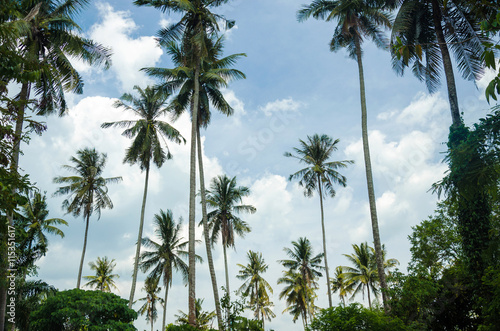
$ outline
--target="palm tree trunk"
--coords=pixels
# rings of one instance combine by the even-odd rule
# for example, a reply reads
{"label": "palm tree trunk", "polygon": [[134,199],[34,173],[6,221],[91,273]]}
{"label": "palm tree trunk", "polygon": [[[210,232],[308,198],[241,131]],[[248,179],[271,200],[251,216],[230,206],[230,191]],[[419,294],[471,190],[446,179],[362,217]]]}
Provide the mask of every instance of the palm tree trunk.
{"label": "palm tree trunk", "polygon": [[330,280],[329,275],[329,270],[327,260],[326,238],[324,220],[324,215],[323,200],[322,195],[321,180],[319,172],[317,175],[318,179],[318,185],[320,201],[321,217],[322,234],[323,244],[324,255],[325,269],[327,281],[327,289],[329,304],[329,308],[333,307],[332,306],[332,301],[330,285],[329,280]]}
{"label": "palm tree trunk", "polygon": [[226,246],[223,241],[222,245],[223,247],[224,260],[225,264],[225,271],[226,285],[226,289],[228,297],[229,299],[230,297],[229,279],[228,271],[227,256],[226,250]]}
{"label": "palm tree trunk", "polygon": [[372,309],[371,300],[370,293],[370,289],[368,285],[365,287],[367,288],[367,292],[369,305],[370,310]]}
{"label": "palm tree trunk", "polygon": [[448,49],[442,28],[441,21],[442,23],[442,16],[440,6],[437,0],[433,0],[432,2],[433,20],[436,33],[438,43],[441,53],[443,64],[447,85],[448,95],[452,119],[452,124],[455,128],[461,124],[460,110],[459,112],[458,100],[453,69],[451,58]]}
{"label": "palm tree trunk", "polygon": [[198,125],[197,124],[199,101],[199,89],[200,62],[199,58],[196,62],[194,77],[194,93],[193,100],[192,123],[191,141],[190,160],[190,186],[189,209],[189,242],[188,251],[189,255],[188,294],[189,303],[188,322],[191,326],[196,327],[196,299],[195,282],[196,278],[195,273],[195,205],[196,183],[196,134]]}
{"label": "palm tree trunk", "polygon": [[83,246],[81,259],[79,268],[77,284],[77,289],[80,289],[80,287],[82,272],[84,260],[86,249],[88,234],[89,223],[90,213],[88,213],[87,216],[86,220],[86,224],[84,238],[84,242]]}
{"label": "palm tree trunk", "polygon": [[207,257],[214,295],[215,305],[218,323],[219,330],[223,330],[224,328],[221,310],[217,283],[215,270],[213,261],[212,250],[210,242],[209,232],[208,227],[207,212],[206,201],[206,194],[204,180],[204,171],[202,155],[201,142],[200,129],[198,124],[197,132],[198,158],[199,167],[200,183],[200,188],[202,207],[202,217],[205,243],[206,245]]}
{"label": "palm tree trunk", "polygon": [[149,172],[150,166],[148,161],[146,168],[145,184],[144,187],[142,206],[141,209],[140,223],[139,227],[138,238],[136,246],[136,253],[134,263],[133,276],[130,295],[129,300],[128,307],[131,308],[133,304],[136,286],[138,270],[138,265],[140,254],[142,238],[143,229],[145,213],[149,176]]}
{"label": "palm tree trunk", "polygon": [[165,330],[166,324],[166,309],[167,305],[168,291],[169,285],[168,282],[165,286],[165,294],[164,303],[163,312],[162,329],[160,330]]}
{"label": "palm tree trunk", "polygon": [[371,163],[369,147],[367,123],[367,113],[363,66],[362,61],[361,48],[359,38],[356,34],[355,37],[355,42],[360,82],[360,90],[362,121],[362,137],[367,183],[369,201],[373,235],[376,257],[377,267],[380,283],[382,290],[382,295],[384,310],[387,312],[389,308],[385,292],[387,287],[384,270],[378,222],[374,189]]}

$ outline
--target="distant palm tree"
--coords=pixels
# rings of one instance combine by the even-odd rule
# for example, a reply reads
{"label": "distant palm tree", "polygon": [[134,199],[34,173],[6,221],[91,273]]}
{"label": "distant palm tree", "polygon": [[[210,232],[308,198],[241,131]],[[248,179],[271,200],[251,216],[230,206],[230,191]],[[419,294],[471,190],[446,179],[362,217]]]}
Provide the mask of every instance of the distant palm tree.
{"label": "distant palm tree", "polygon": [[284,274],[277,282],[279,285],[284,284],[285,288],[280,292],[279,299],[285,299],[287,307],[282,313],[289,312],[293,317],[294,322],[301,316],[305,330],[308,324],[308,315],[311,320],[316,308],[314,305],[314,300],[316,296],[314,290],[318,288],[317,284],[314,280],[309,287],[303,278],[301,273],[288,269],[283,272]]}
{"label": "distant palm tree", "polygon": [[245,197],[250,194],[249,188],[242,186],[237,186],[236,177],[230,178],[225,175],[212,178],[210,188],[207,192],[207,205],[214,210],[208,213],[208,227],[211,232],[211,241],[213,246],[221,235],[224,257],[226,281],[226,290],[229,296],[230,290],[226,248],[231,247],[235,247],[235,234],[243,237],[252,230],[247,223],[235,215],[243,212],[252,214],[256,212],[256,207],[249,205],[239,205]]}
{"label": "distant palm tree", "polygon": [[163,138],[168,153],[165,153],[162,147],[162,137],[179,144],[185,140],[179,132],[169,124],[158,119],[167,112],[166,103],[169,96],[161,90],[150,87],[146,87],[144,90],[137,86],[133,87],[139,95],[139,99],[127,93],[122,96],[120,100],[115,102],[114,106],[134,113],[140,118],[137,120],[129,120],[103,123],[100,127],[107,128],[112,126],[117,127],[128,128],[121,134],[129,138],[134,138],[132,144],[127,150],[123,162],[131,164],[138,164],[141,170],[146,172],[138,235],[131,290],[129,301],[129,308],[131,308],[134,298],[138,269],[138,263],[140,255],[142,234],[143,230],[150,167],[152,161],[159,169],[165,161],[172,158],[172,156]]}
{"label": "distant palm tree", "polygon": [[151,278],[147,277],[145,283],[143,290],[147,293],[145,297],[138,299],[138,301],[144,301],[144,304],[139,308],[138,312],[142,315],[146,315],[146,319],[151,325],[151,331],[155,330],[154,329],[154,323],[158,316],[157,303],[164,304],[163,299],[158,296],[159,292],[161,291],[161,287],[158,286],[159,278]]}
{"label": "distant palm tree", "polygon": [[[389,12],[396,5],[397,1],[375,1],[341,0],[336,1],[328,0],[313,0],[311,4],[298,11],[297,16],[299,21],[303,21],[311,17],[328,21],[338,21],[330,45],[331,51],[337,51],[346,47],[350,57],[357,61],[360,82],[361,116],[362,139],[364,159],[373,236],[376,253],[378,270],[382,288],[387,290],[387,286],[383,267],[382,248],[379,229],[370,153],[368,135],[367,112],[363,64],[362,63],[362,50],[361,45],[365,38],[370,39],[380,48],[387,49],[388,41],[384,36],[383,28],[391,28],[391,17]],[[384,291],[382,291],[384,310],[388,310],[388,306]]]}
{"label": "distant palm tree", "polygon": [[331,288],[333,293],[339,292],[339,297],[345,307],[345,299],[347,295],[352,294],[353,290],[353,282],[347,280],[342,268],[342,266],[338,266],[335,270],[334,278],[330,279]]}
{"label": "distant palm tree", "polygon": [[53,218],[47,219],[49,212],[47,208],[47,203],[45,194],[43,195],[37,191],[28,198],[28,202],[22,207],[22,214],[25,219],[26,232],[28,244],[28,250],[30,250],[33,244],[45,247],[48,245],[48,240],[45,234],[46,233],[57,235],[64,239],[64,232],[56,226],[61,225],[69,225],[65,220],[58,218]]}
{"label": "distant palm tree", "polygon": [[80,289],[80,284],[87,242],[89,222],[91,216],[95,211],[100,219],[101,214],[101,210],[106,208],[113,209],[113,204],[108,194],[107,184],[116,183],[122,180],[122,177],[103,178],[102,175],[107,159],[107,155],[103,153],[99,153],[93,148],[85,148],[77,151],[77,157],[71,157],[70,160],[75,166],[64,165],[63,168],[76,174],[76,175],[67,177],[59,176],[52,179],[55,183],[68,185],[60,187],[54,194],[55,196],[66,195],[70,196],[62,202],[62,207],[75,216],[82,215],[86,223],[82,253],[78,275],[77,284],[77,288]]}
{"label": "distant palm tree", "polygon": [[144,273],[152,269],[148,277],[151,278],[159,278],[163,277],[163,284],[165,288],[165,293],[163,309],[162,331],[165,329],[167,299],[169,287],[171,287],[174,270],[179,271],[187,282],[188,270],[188,266],[183,259],[187,257],[188,253],[185,249],[188,243],[182,240],[181,233],[181,229],[182,217],[177,224],[170,209],[165,212],[160,209],[160,213],[154,215],[155,232],[159,241],[157,242],[149,238],[143,238],[142,243],[144,247],[151,250],[141,253],[140,262],[140,268]]}
{"label": "distant palm tree", "polygon": [[326,276],[327,280],[327,290],[329,303],[329,307],[332,308],[331,290],[329,284],[329,270],[327,260],[326,235],[324,221],[323,198],[323,192],[333,198],[336,193],[333,185],[338,184],[344,187],[346,186],[346,178],[337,171],[337,169],[346,168],[348,164],[355,163],[351,160],[337,161],[329,161],[333,152],[337,150],[337,146],[339,139],[333,140],[330,136],[314,134],[313,136],[308,136],[306,141],[300,140],[300,148],[294,148],[295,155],[286,151],[285,156],[295,158],[306,165],[306,167],[291,175],[288,180],[298,179],[300,186],[304,187],[304,196],[311,197],[315,191],[318,191],[320,202],[323,249]]}
{"label": "distant palm tree", "polygon": [[[285,272],[285,276],[277,283],[283,283],[289,286],[280,293],[280,299],[286,295],[294,296],[303,317],[305,326],[307,323],[307,314],[312,318],[314,310],[314,301],[315,295],[313,291],[317,286],[316,279],[322,276],[320,270],[324,269],[321,265],[323,254],[313,255],[313,250],[309,240],[303,236],[297,241],[292,241],[292,249],[285,247],[284,250],[289,259],[277,261],[289,270]],[[293,288],[300,285],[299,290]],[[302,284],[298,284],[299,280]]]}
{"label": "distant palm tree", "polygon": [[[202,330],[210,330],[211,326],[216,315],[215,311],[210,312],[206,311],[203,311],[202,306],[204,299],[196,299],[195,313],[196,319],[196,328]],[[179,315],[175,315],[177,318],[177,322],[182,325],[183,324],[189,324],[188,319],[188,314],[185,313],[179,310]]]}
{"label": "distant palm tree", "polygon": [[[269,321],[274,313],[268,308],[266,312],[265,307],[271,304],[267,290],[272,294],[273,290],[267,281],[262,277],[262,273],[267,271],[268,267],[265,263],[261,253],[254,252],[250,250],[247,254],[247,257],[249,262],[247,265],[237,264],[240,268],[237,278],[244,281],[238,291],[240,293],[245,297],[250,297],[249,305],[254,307],[255,311],[254,314],[258,321],[262,312],[266,313]],[[262,314],[262,321],[264,326],[264,314]]]}
{"label": "distant palm tree", "polygon": [[89,281],[84,285],[98,290],[104,292],[111,292],[111,288],[118,289],[115,283],[115,279],[119,278],[119,274],[112,274],[114,267],[115,269],[116,264],[114,259],[111,260],[110,261],[106,255],[102,260],[99,256],[95,262],[89,262],[90,269],[95,271],[95,276],[84,276],[83,278]]}
{"label": "distant palm tree", "polygon": [[[371,308],[371,300],[370,291],[374,294],[376,298],[380,291],[378,287],[380,281],[376,264],[375,250],[365,242],[358,246],[357,244],[353,244],[354,253],[350,255],[344,254],[345,257],[351,262],[352,266],[342,266],[342,276],[349,285],[352,290],[352,297],[360,292],[362,292],[364,296],[365,290],[367,291],[369,307]],[[389,269],[399,264],[399,261],[395,259],[391,259],[385,260],[386,253],[383,245],[384,270],[388,273]]]}

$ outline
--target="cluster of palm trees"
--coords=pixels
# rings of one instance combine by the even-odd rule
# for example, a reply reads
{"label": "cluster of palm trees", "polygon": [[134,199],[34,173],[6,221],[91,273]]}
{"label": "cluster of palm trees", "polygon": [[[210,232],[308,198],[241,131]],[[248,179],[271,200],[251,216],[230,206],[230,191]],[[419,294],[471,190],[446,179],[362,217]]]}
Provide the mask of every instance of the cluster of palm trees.
{"label": "cluster of palm trees", "polygon": [[[105,123],[101,126],[124,128],[123,135],[134,140],[125,155],[124,162],[138,165],[145,173],[145,183],[140,215],[129,305],[133,304],[138,272],[148,261],[147,255],[141,255],[141,245],[154,250],[162,246],[142,237],[151,160],[158,168],[173,155],[165,151],[161,141],[180,143],[187,141],[168,123],[159,119],[169,112],[175,119],[187,111],[191,117],[190,156],[189,239],[175,248],[188,256],[188,264],[183,266],[189,287],[188,324],[196,325],[196,299],[195,268],[197,257],[195,252],[196,161],[198,165],[204,236],[219,328],[223,326],[211,247],[220,235],[226,264],[226,286],[229,291],[226,247],[234,247],[234,234],[242,236],[251,228],[235,215],[240,212],[255,212],[255,207],[241,204],[249,189],[236,186],[235,178],[223,176],[214,179],[209,190],[205,189],[200,129],[207,128],[211,117],[211,106],[228,116],[234,111],[220,91],[233,79],[243,79],[246,75],[232,67],[244,53],[223,57],[223,39],[219,34],[221,23],[229,30],[235,23],[212,11],[230,0],[135,0],[136,5],[153,7],[163,12],[179,14],[180,20],[159,31],[158,40],[172,58],[175,68],[143,68],[145,72],[161,81],[158,85],[144,88],[134,87],[138,97],[125,93],[115,106],[134,113],[140,119]],[[480,55],[485,37],[480,35],[477,18],[470,14],[470,5],[468,1],[409,0],[399,1],[314,0],[297,12],[297,19],[302,22],[310,17],[338,22],[329,46],[333,52],[346,47],[350,57],[357,61],[360,81],[361,117],[362,137],[374,247],[373,252],[380,288],[386,289],[384,254],[379,231],[368,138],[367,109],[362,58],[362,42],[370,38],[378,47],[387,48],[389,43],[382,30],[392,28],[391,38],[393,66],[401,74],[409,65],[418,78],[425,81],[430,92],[435,91],[442,72],[445,76],[454,128],[462,125],[450,51],[456,55],[458,71],[467,79],[476,79],[481,75],[483,67]],[[8,103],[15,125],[9,165],[11,173],[18,173],[20,147],[26,122],[39,133],[46,128],[27,117],[26,112],[29,108],[37,115],[64,114],[67,109],[64,92],[82,93],[82,79],[69,60],[70,55],[93,65],[110,66],[110,53],[108,49],[78,34],[79,28],[73,18],[87,2],[75,0],[56,1],[44,0],[6,1],[6,10],[0,14],[1,44],[0,50],[7,60],[1,67],[2,95],[6,94],[7,82],[15,81],[20,84],[20,93]],[[345,167],[353,161],[327,161],[339,141],[324,135],[315,135],[300,141],[301,147],[285,155],[299,159],[307,167],[289,176],[291,180],[298,179],[307,197],[317,191],[320,198],[323,253],[311,258],[316,265],[324,258],[324,266],[315,265],[315,273],[282,261],[289,270],[280,281],[290,287],[289,293],[301,298],[303,302],[290,309],[296,318],[301,315],[306,325],[314,309],[312,292],[303,288],[301,295],[292,283],[315,288],[315,278],[323,269],[329,279],[323,205],[323,195],[335,196],[333,184],[346,185],[346,180],[337,170]],[[102,178],[107,156],[90,147],[78,151],[65,168],[74,175],[54,177],[54,182],[62,185],[55,194],[68,196],[63,203],[64,208],[75,216],[83,216],[86,226],[77,283],[79,289],[85,257],[90,217],[114,206],[108,194],[107,184],[120,182],[121,177]],[[46,231],[64,235],[55,225],[66,224],[63,220],[33,223],[27,244],[32,250],[39,245],[41,255],[46,238],[40,233]],[[264,318],[265,296],[257,287],[252,299],[252,290],[247,291],[258,317]],[[149,286],[162,274],[166,292],[170,283],[168,267],[152,276]],[[3,287],[0,292],[0,328],[3,328],[6,293]],[[34,203],[25,213],[36,213],[36,204],[43,207],[44,197],[35,195]],[[302,237],[287,254],[291,254],[308,242]],[[400,4],[394,21],[390,13]],[[387,300],[382,289],[382,300],[387,310]],[[8,220],[13,225],[14,214],[9,213]],[[349,275],[349,270],[343,269],[338,275]],[[333,305],[328,285],[329,306]],[[368,292],[371,285],[361,282]],[[232,202],[224,206],[222,198]],[[169,214],[160,212],[160,219]],[[206,206],[216,209],[209,213]]]}

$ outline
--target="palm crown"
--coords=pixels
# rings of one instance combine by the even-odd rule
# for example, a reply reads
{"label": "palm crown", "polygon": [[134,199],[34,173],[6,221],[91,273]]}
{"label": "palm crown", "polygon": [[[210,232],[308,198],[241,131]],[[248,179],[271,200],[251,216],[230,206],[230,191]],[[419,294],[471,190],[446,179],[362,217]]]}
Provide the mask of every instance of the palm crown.
{"label": "palm crown", "polygon": [[109,260],[107,256],[103,258],[98,257],[96,262],[90,262],[89,265],[91,270],[95,271],[95,275],[91,276],[86,276],[82,277],[89,281],[84,285],[105,292],[111,292],[111,288],[118,289],[115,284],[114,280],[120,277],[118,274],[112,274],[114,267],[115,269],[116,264],[114,259]]}
{"label": "palm crown", "polygon": [[386,48],[388,44],[388,40],[384,35],[382,27],[390,28],[391,24],[391,17],[388,11],[392,5],[387,1],[345,0],[332,1],[326,0],[314,0],[310,5],[305,5],[298,11],[297,15],[298,21],[303,21],[311,17],[328,21],[339,21],[334,31],[330,45],[331,51],[337,51],[343,48],[347,48],[350,57],[357,60],[356,52],[357,48],[356,43],[362,44],[363,38],[369,38],[379,47]]}
{"label": "palm crown", "polygon": [[337,150],[337,146],[339,139],[334,140],[330,137],[326,135],[321,135],[315,134],[312,136],[308,136],[307,141],[299,140],[301,148],[293,148],[297,155],[287,152],[284,156],[297,158],[301,163],[305,163],[307,167],[300,170],[290,176],[288,180],[299,179],[299,185],[304,187],[304,195],[308,197],[312,196],[314,191],[319,190],[319,185],[321,185],[321,189],[332,197],[334,197],[336,193],[332,184],[339,184],[346,187],[346,178],[336,170],[340,168],[346,168],[348,164],[352,164],[353,160],[333,161],[328,162],[333,152]]}
{"label": "palm crown", "polygon": [[114,126],[117,127],[128,128],[123,131],[122,135],[128,138],[135,138],[131,146],[127,149],[123,162],[131,164],[138,163],[142,171],[149,168],[151,160],[157,167],[161,167],[166,160],[172,157],[167,145],[167,153],[163,150],[160,138],[166,138],[176,143],[186,142],[179,131],[166,122],[159,120],[167,111],[165,105],[169,95],[158,89],[150,87],[143,89],[138,86],[134,86],[134,90],[140,95],[137,98],[128,93],[124,94],[121,99],[115,102],[114,106],[134,113],[141,118],[138,120],[128,120],[103,123],[101,127],[106,128]]}

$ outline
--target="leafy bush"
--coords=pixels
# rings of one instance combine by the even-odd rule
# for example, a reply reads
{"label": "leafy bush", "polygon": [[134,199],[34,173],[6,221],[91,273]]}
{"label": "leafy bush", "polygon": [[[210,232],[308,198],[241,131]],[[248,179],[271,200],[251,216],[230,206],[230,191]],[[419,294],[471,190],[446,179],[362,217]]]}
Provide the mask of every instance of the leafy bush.
{"label": "leafy bush", "polygon": [[385,316],[383,312],[378,310],[373,311],[362,307],[359,303],[355,303],[348,306],[339,306],[321,310],[314,320],[312,321],[307,329],[309,331],[329,331],[333,330],[342,331],[362,330],[377,331],[400,331],[411,330],[400,320],[396,318],[395,319]]}
{"label": "leafy bush", "polygon": [[[183,324],[179,325],[170,324],[166,326],[166,331],[194,331],[207,330],[207,329],[203,329],[197,328],[187,324]],[[209,331],[217,331],[213,329],[208,329],[208,330]]]}
{"label": "leafy bush", "polygon": [[87,291],[76,289],[56,293],[54,296],[48,298],[38,309],[31,314],[31,329],[39,331],[85,330],[92,331],[105,331],[109,330],[118,331],[132,331],[137,329],[130,323],[137,318],[137,313],[133,310],[128,308],[128,301],[119,297],[115,294],[98,291]]}

